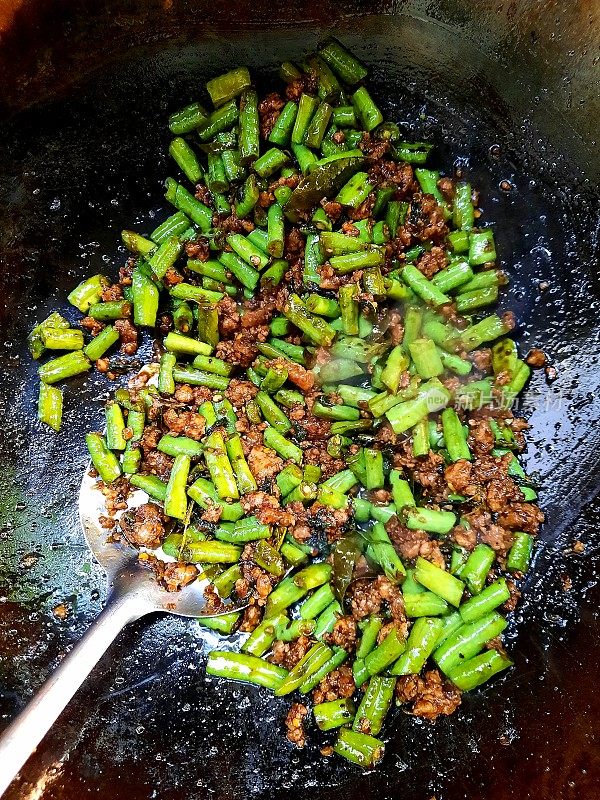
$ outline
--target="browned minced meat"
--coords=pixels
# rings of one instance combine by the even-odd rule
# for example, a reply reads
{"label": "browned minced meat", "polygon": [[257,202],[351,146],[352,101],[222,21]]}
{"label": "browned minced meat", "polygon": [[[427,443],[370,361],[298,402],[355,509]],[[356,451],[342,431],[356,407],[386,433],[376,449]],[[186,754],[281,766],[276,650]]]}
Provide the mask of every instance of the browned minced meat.
{"label": "browned minced meat", "polygon": [[394,187],[396,190],[396,198],[403,199],[416,188],[413,169],[410,164],[402,162],[396,162],[388,159],[384,159],[377,162],[370,167],[369,174],[371,181],[375,181],[381,186]]}
{"label": "browned minced meat", "polygon": [[492,356],[491,349],[487,348],[482,348],[471,352],[468,357],[479,371],[486,373],[491,372],[492,366]]}
{"label": "browned minced meat", "polygon": [[264,605],[266,599],[270,593],[278,578],[276,578],[251,561],[251,557],[254,551],[252,547],[246,547],[242,556],[242,578],[235,582],[235,591],[239,598],[247,598],[249,593],[260,606]]}
{"label": "browned minced meat", "polygon": [[298,748],[303,748],[306,743],[306,735],[304,727],[305,719],[308,713],[308,707],[301,703],[293,703],[290,708],[286,717],[285,724],[287,730],[286,735],[287,739]]}
{"label": "browned minced meat", "polygon": [[316,93],[317,84],[317,80],[315,75],[311,73],[306,73],[287,84],[286,91],[286,97],[290,100],[298,101],[302,93],[305,93],[313,95]]}
{"label": "browned minced meat", "polygon": [[476,455],[482,455],[490,453],[494,446],[495,442],[494,435],[487,419],[471,419],[469,422],[469,428],[468,443],[472,452]]}
{"label": "browned minced meat", "polygon": [[498,523],[512,530],[517,530],[524,531],[531,534],[537,534],[540,526],[545,517],[544,513],[535,505],[530,503],[513,503],[511,507],[499,514],[498,519]]}
{"label": "browned minced meat", "polygon": [[516,607],[521,596],[521,593],[512,579],[507,579],[507,584],[510,594],[509,598],[503,605],[504,610],[508,613],[513,611]]}
{"label": "browned minced meat", "polygon": [[289,670],[293,668],[308,651],[311,647],[313,643],[307,636],[302,635],[294,641],[290,642],[285,642],[278,640],[274,643],[271,654],[268,656],[268,660],[273,663],[283,667]]}
{"label": "browned minced meat", "polygon": [[135,546],[155,549],[159,547],[165,535],[165,525],[166,521],[163,511],[159,505],[151,502],[140,505],[131,512],[123,515],[120,520],[120,527],[128,541]]}
{"label": "browned minced meat", "polygon": [[387,531],[393,544],[401,557],[408,560],[414,560],[420,555],[424,557],[424,553],[430,554],[432,551],[432,542],[426,532],[421,530],[411,530],[401,524],[397,516],[393,516],[385,525]]}
{"label": "browned minced meat", "polygon": [[329,673],[318,685],[313,691],[312,698],[315,705],[323,702],[352,697],[356,689],[352,669],[349,665],[345,664]]}
{"label": "browned minced meat", "polygon": [[236,216],[235,211],[232,211],[232,213],[229,217],[219,219],[219,227],[223,234],[224,235],[228,233],[249,233],[255,228],[254,223],[246,219],[241,219]]}
{"label": "browned minced meat", "polygon": [[265,96],[260,102],[258,107],[260,123],[260,129],[261,135],[265,140],[270,134],[283,106],[285,105],[285,101],[278,92],[272,92]]}
{"label": "browned minced meat", "polygon": [[422,254],[415,264],[420,271],[429,279],[433,277],[438,272],[447,266],[448,262],[448,258],[444,249],[438,246],[434,246],[428,251]]}
{"label": "browned minced meat", "polygon": [[193,404],[195,396],[194,391],[194,387],[187,384],[181,384],[176,387],[174,394],[174,399],[178,402],[185,404]]}
{"label": "browned minced meat", "polygon": [[170,592],[177,592],[197,578],[198,572],[197,568],[192,564],[181,562],[174,562],[166,563],[158,561],[164,565],[164,568],[158,576],[165,589]]}
{"label": "browned minced meat", "polygon": [[405,621],[404,603],[401,591],[386,577],[381,575],[374,579],[356,581],[349,589],[348,594],[351,604],[352,614],[356,620],[360,620],[381,610],[383,604],[386,603],[393,618],[400,621]]}
{"label": "browned minced meat", "polygon": [[123,292],[122,288],[120,284],[114,284],[110,286],[103,289],[102,294],[102,301],[104,302],[117,301],[123,299]]}
{"label": "browned minced meat", "polygon": [[441,244],[449,231],[445,221],[443,211],[433,196],[416,192],[412,200],[404,227],[414,239],[421,241],[431,240]]}
{"label": "browned minced meat", "polygon": [[500,512],[508,505],[517,502],[522,501],[524,498],[520,488],[515,481],[508,477],[500,479],[494,479],[487,484],[486,501],[489,508],[492,512]]}
{"label": "browned minced meat", "polygon": [[248,368],[258,355],[258,350],[255,342],[250,335],[239,335],[236,339],[230,340],[223,340],[218,343],[215,353],[217,357],[226,361],[233,365]]}
{"label": "browned minced meat", "polygon": [[124,476],[108,485],[101,482],[98,485],[105,499],[106,511],[111,518],[119,511],[127,509],[128,505],[127,501],[131,488],[129,482],[125,476]]}
{"label": "browned minced meat", "polygon": [[145,471],[155,475],[164,480],[168,479],[174,462],[173,458],[157,450],[152,450],[145,455],[142,465]]}
{"label": "browned minced meat", "polygon": [[392,309],[387,315],[381,326],[383,331],[384,329],[390,338],[391,345],[396,346],[402,342],[404,334],[404,327],[402,319],[402,315],[399,309]]}
{"label": "browned minced meat", "polygon": [[210,191],[206,185],[202,183],[196,184],[194,197],[206,205],[212,207],[212,195]]}
{"label": "browned minced meat", "polygon": [[438,670],[430,670],[425,673],[423,678],[417,675],[407,675],[399,678],[396,685],[396,697],[401,704],[412,703],[412,714],[432,721],[441,715],[450,715],[458,708],[461,702],[461,693],[459,689],[448,681],[443,680]]}
{"label": "browned minced meat", "polygon": [[171,433],[180,434],[198,441],[202,438],[205,432],[205,420],[203,416],[197,413],[190,411],[178,411],[173,408],[168,408],[163,415],[163,421]]}
{"label": "browned minced meat", "polygon": [[526,358],[526,362],[531,366],[535,368],[540,368],[546,366],[546,357],[543,351],[537,348],[532,348]]}
{"label": "browned minced meat", "polygon": [[448,538],[459,546],[471,552],[475,547],[477,543],[477,533],[471,528],[466,528],[461,525],[457,525],[452,530]]}
{"label": "browned minced meat", "polygon": [[440,191],[446,200],[450,203],[454,198],[455,189],[454,186],[454,182],[448,177],[443,177],[438,180],[437,185]]}
{"label": "browned minced meat", "polygon": [[208,239],[201,237],[196,239],[186,242],[185,247],[185,251],[188,258],[204,262],[208,260],[210,256],[210,249]]}
{"label": "browned minced meat", "polygon": [[340,647],[349,652],[353,651],[356,645],[357,633],[357,628],[356,621],[353,616],[342,616],[337,619],[331,632],[326,637],[328,644]]}
{"label": "browned minced meat", "polygon": [[465,518],[477,536],[477,541],[488,545],[497,552],[504,555],[510,548],[513,542],[513,533],[500,524],[493,523],[491,515],[487,512],[478,510],[465,514]]}
{"label": "browned minced meat", "polygon": [[114,325],[118,332],[121,345],[121,350],[128,355],[132,355],[137,351],[138,345],[138,331],[129,319],[119,319],[115,321]]}
{"label": "browned minced meat", "polygon": [[463,459],[461,459],[446,467],[444,473],[444,477],[451,491],[457,493],[468,493],[468,487],[472,485],[472,463]]}
{"label": "browned minced meat", "polygon": [[339,203],[333,200],[325,199],[321,201],[321,205],[327,214],[329,218],[335,221],[339,218],[343,210],[343,206]]}
{"label": "browned minced meat", "polygon": [[251,600],[249,606],[245,609],[242,620],[239,626],[239,630],[243,632],[252,632],[257,627],[261,620],[262,614],[262,608],[255,602]]}
{"label": "browned minced meat", "polygon": [[233,299],[226,295],[217,303],[217,309],[219,320],[219,330],[221,337],[227,338],[238,332],[240,325],[240,317],[237,304]]}
{"label": "browned minced meat", "polygon": [[95,337],[104,329],[105,325],[91,317],[87,316],[80,321],[81,327],[89,331],[92,336]]}
{"label": "browned minced meat", "polygon": [[242,507],[247,515],[254,515],[262,523],[268,525],[275,525],[285,527],[289,527],[294,524],[295,518],[292,512],[288,508],[282,509],[277,498],[271,494],[261,491],[256,491],[244,495],[240,500]]}
{"label": "browned minced meat", "polygon": [[280,472],[283,468],[284,462],[272,449],[259,445],[254,447],[247,456],[248,465],[254,477],[259,483],[266,478],[272,478]]}
{"label": "browned minced meat", "polygon": [[235,378],[230,380],[228,387],[225,393],[226,398],[231,402],[234,408],[239,409],[247,402],[255,397],[259,390],[252,382],[245,380]]}

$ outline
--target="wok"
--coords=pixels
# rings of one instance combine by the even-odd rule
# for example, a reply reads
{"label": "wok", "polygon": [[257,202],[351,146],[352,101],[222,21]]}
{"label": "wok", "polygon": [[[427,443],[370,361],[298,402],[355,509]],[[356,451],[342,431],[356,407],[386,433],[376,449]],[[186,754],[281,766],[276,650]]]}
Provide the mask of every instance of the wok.
{"label": "wok", "polygon": [[[82,433],[100,425],[103,399],[111,387],[99,375],[68,383],[64,431],[51,435],[35,421],[36,376],[24,340],[32,324],[55,308],[72,316],[64,301],[69,286],[99,269],[115,271],[124,257],[117,244],[119,228],[166,214],[160,183],[167,173],[165,113],[197,97],[204,79],[233,64],[247,63],[267,80],[283,57],[297,56],[333,31],[372,67],[377,99],[411,137],[435,141],[438,165],[461,164],[481,191],[487,220],[495,222],[501,265],[511,274],[511,288],[502,302],[518,312],[520,346],[543,345],[558,375],[551,383],[538,371],[525,394],[526,411],[533,428],[525,466],[537,478],[548,519],[523,602],[510,626],[509,645],[517,665],[507,676],[466,697],[459,713],[432,726],[398,712],[393,718],[385,762],[366,775],[337,760],[321,760],[317,745],[296,752],[282,739],[280,722],[286,705],[255,689],[203,678],[203,654],[214,641],[193,622],[157,616],[133,627],[117,641],[8,792],[7,798],[78,798],[91,792],[113,798],[281,798],[309,791],[312,797],[403,798],[595,798],[600,777],[600,699],[596,691],[600,646],[596,493],[600,485],[599,308],[596,272],[600,166],[594,139],[598,121],[597,3],[466,0],[358,2],[200,2],[136,0],[11,2],[0,8],[0,126],[0,303],[2,392],[0,574],[0,728],[16,715],[101,607],[103,577],[90,558],[77,522],[76,492],[86,460]],[[583,553],[572,551],[575,540],[585,544]]]}

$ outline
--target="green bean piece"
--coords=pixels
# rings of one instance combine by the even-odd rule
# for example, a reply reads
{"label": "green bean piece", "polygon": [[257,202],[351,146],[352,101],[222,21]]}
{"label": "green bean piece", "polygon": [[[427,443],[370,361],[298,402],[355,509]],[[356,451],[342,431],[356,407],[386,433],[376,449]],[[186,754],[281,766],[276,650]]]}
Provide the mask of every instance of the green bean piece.
{"label": "green bean piece", "polygon": [[297,327],[314,343],[321,346],[329,346],[332,342],[335,336],[335,332],[328,323],[316,316],[310,313],[298,295],[292,294],[288,299],[283,309],[283,313],[289,321]]}
{"label": "green bean piece", "polygon": [[230,543],[217,541],[191,541],[186,544],[185,551],[185,556],[194,563],[208,563],[213,564],[224,563],[224,564],[237,562],[241,555],[241,548]]}
{"label": "green bean piece", "polygon": [[261,523],[254,515],[237,520],[234,524],[231,530],[223,525],[219,526],[215,532],[215,537],[220,540],[236,544],[270,538],[271,534],[271,530],[269,526]]}
{"label": "green bean piece", "polygon": [[449,608],[446,601],[432,592],[428,591],[418,593],[403,593],[405,608],[405,612],[408,618],[414,618],[435,616],[447,614]]}
{"label": "green bean piece", "polygon": [[39,367],[38,374],[41,381],[46,384],[52,384],[85,372],[91,368],[91,362],[81,350],[75,350],[51,360]]}
{"label": "green bean piece", "polygon": [[[237,581],[242,578],[242,573],[240,563],[235,563],[212,578],[213,585],[218,594],[221,598],[225,598],[230,595]],[[217,543],[223,547],[227,546],[223,543]],[[233,547],[233,545],[226,545],[229,547]]]}
{"label": "green bean piece", "polygon": [[212,225],[212,210],[198,200],[172,178],[168,178],[165,182],[166,191],[165,198],[181,212],[191,219],[200,229],[204,233],[208,233]]}
{"label": "green bean piece", "polygon": [[442,671],[446,674],[457,665],[477,655],[488,641],[497,637],[506,629],[507,621],[501,615],[493,611],[479,619],[469,623],[460,625],[457,629],[444,639],[443,643],[439,644],[433,654],[433,659]]}
{"label": "green bean piece", "polygon": [[351,722],[356,712],[355,707],[351,699],[342,698],[337,700],[325,702],[315,705],[313,709],[313,713],[316,725],[320,730],[325,731],[334,729]]}
{"label": "green bean piece", "polygon": [[358,708],[352,727],[354,731],[364,732],[368,730],[369,734],[376,735],[380,732],[387,714],[392,704],[396,682],[395,678],[384,677],[377,675],[370,678],[367,688]]}
{"label": "green bean piece", "polygon": [[319,285],[321,279],[319,271],[319,267],[324,263],[319,244],[320,238],[318,234],[313,233],[307,235],[304,256],[304,261],[303,282],[306,284],[314,284]]}
{"label": "green bean piece", "polygon": [[123,435],[125,427],[125,423],[122,411],[120,405],[113,401],[109,401],[105,407],[106,429],[105,439],[108,448],[112,450],[124,450],[126,446],[126,441]]}
{"label": "green bean piece", "polygon": [[155,327],[159,302],[159,289],[152,279],[143,273],[139,268],[133,270],[132,281],[133,319],[135,324],[140,326]]}
{"label": "green bean piece", "polygon": [[397,508],[400,509],[409,506],[415,506],[416,504],[410,485],[402,476],[402,474],[397,470],[392,470],[390,473],[389,478],[392,489],[393,500]]}
{"label": "green bean piece", "polygon": [[469,264],[466,260],[460,260],[452,263],[447,267],[434,275],[431,281],[443,294],[457,289],[468,284],[473,277],[473,272]]}
{"label": "green bean piece", "polygon": [[318,99],[308,94],[302,93],[298,105],[298,109],[291,134],[291,143],[298,145],[303,143],[312,118],[319,105]]}
{"label": "green bean piece", "polygon": [[297,405],[305,405],[305,401],[303,396],[299,391],[288,389],[281,389],[275,393],[274,398],[278,404],[286,407],[287,409]]}
{"label": "green bean piece", "polygon": [[474,291],[467,291],[459,293],[456,297],[456,307],[459,314],[468,314],[479,309],[492,304],[496,302],[498,298],[499,290],[497,285],[484,288]]}
{"label": "green bean piece", "polygon": [[164,341],[164,345],[167,351],[187,355],[202,355],[209,356],[212,351],[212,347],[205,342],[201,342],[196,339],[172,331],[167,334]]}
{"label": "green bean piece", "polygon": [[456,228],[467,231],[471,230],[474,224],[474,210],[472,202],[472,195],[470,183],[460,181],[455,184],[453,212],[453,222]]}
{"label": "green bean piece", "polygon": [[[109,286],[110,282],[105,276],[98,274],[87,279],[80,283],[76,288],[71,291],[67,297],[68,301],[80,311],[84,313],[88,312],[90,306],[100,303],[103,290]],[[48,324],[48,327],[64,327],[55,325]]]}
{"label": "green bean piece", "polygon": [[344,186],[340,190],[335,198],[337,202],[343,205],[356,208],[364,202],[373,188],[369,182],[367,172],[356,172]]}
{"label": "green bean piece", "polygon": [[156,243],[147,239],[134,231],[126,230],[121,230],[121,236],[122,242],[129,251],[135,254],[145,256],[152,252],[156,248]]}
{"label": "green bean piece", "polygon": [[312,646],[302,659],[291,669],[287,676],[274,691],[275,696],[283,696],[297,689],[332,657],[333,652],[328,646],[321,642]]}
{"label": "green bean piece", "polygon": [[276,147],[273,147],[268,150],[254,162],[253,167],[254,171],[261,177],[268,177],[282,168],[289,160],[289,156],[284,152]]}
{"label": "green bean piece", "polygon": [[260,391],[256,396],[255,401],[264,417],[272,428],[268,428],[264,435],[266,435],[269,430],[273,429],[281,435],[291,429],[291,424],[288,418],[268,395],[264,392]]}
{"label": "green bean piece", "polygon": [[198,319],[197,323],[198,329],[198,336],[200,340],[214,347],[218,344],[220,338],[219,334],[218,317],[218,310],[216,305],[206,304],[202,304],[198,306]]}
{"label": "green bean piece", "polygon": [[282,495],[285,496],[295,488],[301,484],[303,479],[303,473],[300,467],[295,464],[289,464],[276,476],[276,482]]}
{"label": "green bean piece", "polygon": [[476,595],[462,604],[459,609],[462,618],[465,623],[477,620],[508,600],[510,597],[510,592],[505,578],[499,578]]}
{"label": "green bean piece", "polygon": [[62,418],[63,406],[63,395],[61,390],[55,387],[42,382],[39,387],[38,408],[38,419],[57,432],[60,430]]}
{"label": "green bean piece", "polygon": [[228,456],[234,471],[240,493],[245,494],[249,492],[256,491],[258,487],[244,455],[241,439],[237,433],[229,436],[225,443]]}
{"label": "green bean piece", "polygon": [[217,431],[213,431],[205,440],[204,458],[212,480],[221,499],[239,499],[239,493],[235,474],[228,457],[225,442],[221,433]]}
{"label": "green bean piece", "polygon": [[78,329],[43,327],[41,333],[42,343],[46,349],[55,350],[67,350],[74,351],[83,349],[84,345],[83,331]]}
{"label": "green bean piece", "polygon": [[441,415],[444,439],[445,444],[450,460],[454,462],[462,459],[467,460],[471,460],[471,453],[467,443],[466,435],[461,422],[455,410],[451,408],[446,408]]}
{"label": "green bean piece", "polygon": [[200,442],[185,436],[173,436],[169,434],[165,434],[160,439],[157,446],[158,450],[170,456],[186,455],[192,458],[198,458],[203,454],[204,448]]}
{"label": "green bean piece", "polygon": [[194,359],[192,363],[193,367],[211,373],[225,377],[229,376],[233,368],[232,365],[216,357],[199,354]]}
{"label": "green bean piece", "polygon": [[287,619],[284,613],[277,616],[264,620],[254,629],[248,638],[241,646],[241,651],[257,657],[261,657],[269,650],[276,638],[276,631],[278,626],[286,623]]}
{"label": "green bean piece", "polygon": [[486,263],[495,261],[497,256],[494,241],[493,231],[489,228],[482,231],[471,233],[469,239],[469,250],[468,257],[469,263],[473,266],[478,266]]}
{"label": "green bean piece", "polygon": [[241,114],[234,99],[225,103],[210,114],[204,122],[197,128],[198,136],[202,142],[208,142],[213,139],[216,135],[225,131],[232,127]]}
{"label": "green bean piece", "polygon": [[479,594],[484,586],[486,577],[491,567],[495,560],[496,555],[494,550],[486,544],[478,544],[470,554],[460,572],[460,577],[466,584],[471,594]]}
{"label": "green bean piece", "polygon": [[385,414],[394,432],[401,433],[412,427],[428,414],[440,410],[446,406],[450,398],[449,393],[441,383],[437,384],[433,380],[421,386],[418,396],[414,399],[397,404],[387,410]]}
{"label": "green bean piece", "polygon": [[394,627],[377,647],[372,650],[365,658],[365,666],[371,676],[376,675],[385,670],[399,657],[406,647],[406,642],[401,633]]}
{"label": "green bean piece", "polygon": [[474,275],[469,281],[461,285],[458,289],[458,294],[472,292],[476,290],[485,289],[506,285],[508,281],[504,273],[497,270],[487,269]]}
{"label": "green bean piece", "polygon": [[[463,582],[454,576],[432,563],[427,561],[419,556],[416,561],[415,574],[416,580],[432,592],[456,607],[460,605],[465,586]],[[461,615],[463,615],[462,608]]]}
{"label": "green bean piece", "polygon": [[448,234],[447,238],[450,250],[455,253],[463,253],[469,251],[469,232],[465,230],[460,230],[456,231],[453,231]]}
{"label": "green bean piece", "polygon": [[367,76],[367,70],[362,63],[338,42],[332,39],[323,46],[319,51],[319,55],[344,82],[350,85],[357,83],[362,80]]}
{"label": "green bean piece", "polygon": [[132,307],[131,303],[127,300],[103,302],[91,305],[88,311],[88,315],[94,319],[100,321],[104,321],[120,319],[125,319],[131,315]]}
{"label": "green bean piece", "polygon": [[251,86],[251,79],[247,67],[239,67],[212,79],[207,82],[206,87],[215,108],[220,106],[236,97]]}
{"label": "green bean piece", "polygon": [[292,101],[288,101],[283,108],[276,121],[271,132],[268,137],[268,141],[276,145],[283,146],[288,146],[290,143],[292,131],[293,130],[298,110],[298,105]]}
{"label": "green bean piece", "polygon": [[251,174],[246,179],[240,190],[239,196],[239,200],[235,205],[236,214],[238,218],[242,218],[246,217],[252,212],[258,201],[260,192],[257,184],[255,175]]}
{"label": "green bean piece", "polygon": [[171,142],[169,146],[169,154],[174,160],[188,179],[194,186],[202,179],[203,171],[196,154],[188,143],[182,137],[176,137]]}
{"label": "green bean piece", "polygon": [[[260,274],[258,270],[251,266],[236,253],[224,252],[219,257],[219,261],[233,274],[242,285],[253,291],[256,287],[260,279]],[[258,256],[251,256],[259,261],[261,260]],[[246,240],[247,244],[252,248],[252,244]],[[240,239],[245,239],[241,235]]]}
{"label": "green bean piece", "polygon": [[88,433],[86,436],[86,444],[94,467],[102,481],[106,484],[109,484],[121,476],[121,468],[118,460],[114,453],[108,448],[104,438],[98,433]]}
{"label": "green bean piece", "polygon": [[42,335],[43,329],[47,327],[58,328],[69,328],[70,324],[66,319],[56,312],[54,312],[41,323],[35,326],[27,337],[27,345],[32,358],[39,359],[45,350],[42,339]]}
{"label": "green bean piece", "polygon": [[433,651],[445,624],[441,619],[428,617],[419,617],[412,625],[407,642],[406,649],[390,670],[393,675],[399,675],[418,674]]}
{"label": "green bean piece", "polygon": [[336,622],[343,613],[342,608],[337,600],[332,603],[321,613],[317,619],[317,624],[313,633],[313,638],[320,640],[327,634],[331,633],[334,627]]}
{"label": "green bean piece", "polygon": [[452,512],[432,509],[425,507],[422,508],[412,507],[405,509],[404,515],[407,527],[414,531],[420,529],[443,536],[450,532],[452,528],[456,523],[456,515]]}
{"label": "green bean piece", "polygon": [[388,355],[386,363],[381,375],[381,380],[392,394],[396,394],[398,390],[402,374],[409,368],[410,361],[402,345],[397,345],[392,349]]}
{"label": "green bean piece", "polygon": [[534,540],[532,536],[524,532],[515,532],[513,544],[509,552],[507,560],[507,568],[511,571],[524,573],[528,571],[534,544]]}
{"label": "green bean piece", "polygon": [[300,448],[285,438],[279,431],[272,427],[268,427],[263,433],[265,446],[270,447],[285,459],[291,460],[298,464],[302,463],[303,454]]}
{"label": "green bean piece", "polygon": [[317,163],[317,158],[313,152],[307,147],[301,144],[292,143],[291,148],[303,175],[306,175],[311,172],[313,168]]}
{"label": "green bean piece", "polygon": [[352,102],[357,116],[365,130],[369,132],[379,125],[383,120],[383,116],[372,99],[366,87],[362,86],[352,95]]}
{"label": "green bean piece", "polygon": [[208,657],[205,674],[256,684],[272,690],[277,690],[288,675],[286,670],[250,654],[225,651],[212,651]]}
{"label": "green bean piece", "polygon": [[239,145],[242,161],[247,163],[258,158],[260,149],[259,140],[259,130],[258,97],[256,91],[247,88],[242,94],[240,99],[239,122]]}
{"label": "green bean piece", "polygon": [[186,485],[190,468],[190,457],[186,455],[176,455],[167,486],[164,504],[165,514],[176,519],[185,520],[187,509],[187,502]]}
{"label": "green bean piece", "polygon": [[265,619],[271,618],[279,614],[285,609],[305,596],[308,590],[304,587],[296,585],[291,575],[281,581],[273,591],[269,594],[265,608]]}
{"label": "green bean piece", "polygon": [[132,474],[128,478],[131,484],[145,492],[151,497],[162,502],[164,501],[166,494],[166,490],[167,486],[165,482],[153,475]]}
{"label": "green bean piece", "polygon": [[405,574],[405,569],[392,544],[383,523],[377,521],[366,535],[368,545],[366,553],[367,557],[376,562],[381,567],[385,574],[391,581],[396,583],[400,581]]}
{"label": "green bean piece", "polygon": [[282,337],[287,335],[290,331],[290,325],[289,320],[282,316],[275,316],[271,321],[269,325],[270,332],[273,337]]}
{"label": "green bean piece", "polygon": [[345,727],[341,727],[336,741],[333,748],[335,753],[345,758],[352,763],[364,768],[371,768],[381,761],[384,755],[385,745],[382,741],[372,736]]}
{"label": "green bean piece", "polygon": [[332,656],[316,671],[300,685],[299,690],[301,694],[306,694],[318,686],[321,681],[334,670],[338,668],[348,657],[348,653],[340,647],[334,647]]}
{"label": "green bean piece", "polygon": [[327,102],[322,102],[315,111],[306,129],[304,137],[304,143],[309,147],[317,149],[321,144],[331,118],[333,109]]}
{"label": "green bean piece", "polygon": [[198,128],[204,124],[208,118],[208,114],[200,103],[193,103],[170,115],[168,122],[169,127],[172,133],[179,134],[188,133]]}
{"label": "green bean piece", "polygon": [[241,616],[241,612],[229,612],[229,613],[212,616],[202,616],[198,618],[199,624],[210,629],[225,635],[231,634],[234,630]]}
{"label": "green bean piece", "polygon": [[401,275],[406,284],[425,302],[437,306],[450,303],[450,298],[442,292],[415,267],[409,264],[402,269]]}
{"label": "green bean piece", "polygon": [[187,216],[183,213],[179,211],[169,217],[154,230],[150,235],[151,240],[156,244],[160,244],[173,236],[180,238],[188,229],[191,223]]}
{"label": "green bean piece", "polygon": [[488,680],[494,675],[512,666],[512,661],[495,650],[491,649],[473,658],[459,664],[449,671],[448,676],[451,681],[463,691],[470,691]]}

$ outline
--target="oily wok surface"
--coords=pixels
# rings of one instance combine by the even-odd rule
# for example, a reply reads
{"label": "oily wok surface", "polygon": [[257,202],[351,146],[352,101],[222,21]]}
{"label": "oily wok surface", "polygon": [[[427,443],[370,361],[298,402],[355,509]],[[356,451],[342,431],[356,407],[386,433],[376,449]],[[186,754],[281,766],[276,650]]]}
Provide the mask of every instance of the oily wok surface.
{"label": "oily wok surface", "polygon": [[[173,17],[141,13],[138,28],[118,5],[111,23],[91,14],[85,23],[64,4],[55,21],[31,34],[28,16],[16,21],[29,33],[7,78],[1,125],[0,178],[0,310],[3,428],[0,444],[0,728],[20,709],[102,605],[104,577],[91,560],[77,522],[76,493],[87,458],[82,433],[100,427],[103,400],[114,386],[96,373],[66,385],[64,427],[56,436],[35,422],[36,368],[26,352],[25,337],[34,322],[56,309],[75,319],[64,298],[80,278],[102,270],[114,275],[125,256],[118,243],[120,228],[148,225],[167,216],[161,181],[168,174],[166,113],[195,98],[204,80],[235,63],[248,63],[266,83],[282,58],[298,56],[332,28],[372,68],[374,95],[389,116],[401,123],[407,138],[434,141],[436,167],[462,165],[481,194],[486,221],[493,221],[501,266],[512,278],[500,306],[517,312],[520,347],[542,346],[558,373],[551,384],[537,371],[526,393],[524,413],[532,424],[525,466],[540,484],[540,501],[548,516],[537,558],[508,637],[516,668],[481,691],[466,696],[458,713],[433,725],[398,712],[392,718],[385,761],[375,772],[363,774],[336,759],[321,759],[317,742],[300,752],[290,747],[280,733],[285,704],[258,689],[204,678],[204,653],[221,639],[188,621],[157,617],[133,626],[119,638],[32,759],[7,797],[75,798],[93,792],[119,798],[280,798],[309,791],[313,797],[407,798],[538,797],[592,798],[600,775],[598,750],[600,703],[594,690],[599,659],[597,502],[590,502],[599,487],[600,402],[596,390],[600,349],[596,283],[598,198],[590,187],[597,167],[581,107],[571,119],[547,107],[540,132],[534,96],[526,97],[523,74],[492,65],[489,51],[466,47],[461,26],[467,11],[459,4],[436,4],[432,18],[419,6],[383,8],[387,15],[365,14],[361,2],[334,26],[330,7],[300,6],[306,25],[285,24],[291,10],[261,5],[252,21],[234,4],[205,21],[176,5]],[[33,74],[27,48],[37,44],[37,65],[45,54],[50,74],[41,69],[28,85],[16,77],[18,68]],[[66,27],[71,37],[68,58],[55,34]],[[52,611],[62,603],[69,609],[64,621]],[[583,553],[572,552],[575,540],[586,544]],[[498,186],[505,179],[513,186],[507,193]],[[142,365],[149,343],[137,355]]]}

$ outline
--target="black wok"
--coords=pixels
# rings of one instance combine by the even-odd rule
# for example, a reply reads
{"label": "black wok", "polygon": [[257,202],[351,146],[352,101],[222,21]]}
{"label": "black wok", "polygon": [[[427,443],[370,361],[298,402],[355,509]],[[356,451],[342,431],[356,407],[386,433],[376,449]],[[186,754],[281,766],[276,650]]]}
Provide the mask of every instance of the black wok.
{"label": "black wok", "polygon": [[[597,798],[600,779],[600,701],[595,690],[600,656],[597,519],[600,457],[598,242],[598,26],[593,3],[443,0],[429,2],[233,2],[42,0],[2,4],[0,46],[0,303],[3,434],[0,438],[0,728],[20,710],[102,605],[102,575],[91,561],[76,519],[76,492],[86,460],[82,432],[100,424],[102,400],[110,387],[99,375],[68,384],[64,432],[53,436],[35,422],[36,378],[23,341],[32,324],[57,307],[68,314],[66,290],[85,274],[116,269],[124,257],[117,244],[120,228],[164,214],[160,181],[167,174],[165,113],[196,97],[205,78],[234,63],[247,63],[267,79],[281,58],[297,55],[333,30],[372,67],[378,100],[412,137],[434,140],[439,166],[464,165],[481,192],[487,219],[495,222],[501,263],[513,281],[503,304],[518,311],[520,346],[542,345],[558,373],[552,384],[537,372],[525,396],[526,413],[533,427],[526,468],[539,480],[541,501],[548,515],[539,552],[509,636],[517,667],[505,677],[466,698],[459,713],[432,726],[399,713],[393,719],[385,763],[368,775],[338,761],[320,759],[317,746],[292,751],[280,733],[283,705],[258,690],[204,679],[203,653],[211,643],[193,622],[158,617],[133,627],[119,639],[9,791],[8,798],[77,798],[90,794],[130,800],[179,797],[260,800],[293,796],[421,799]],[[53,611],[63,603],[69,612],[65,620]],[[575,540],[585,543],[584,553],[572,552]]]}

